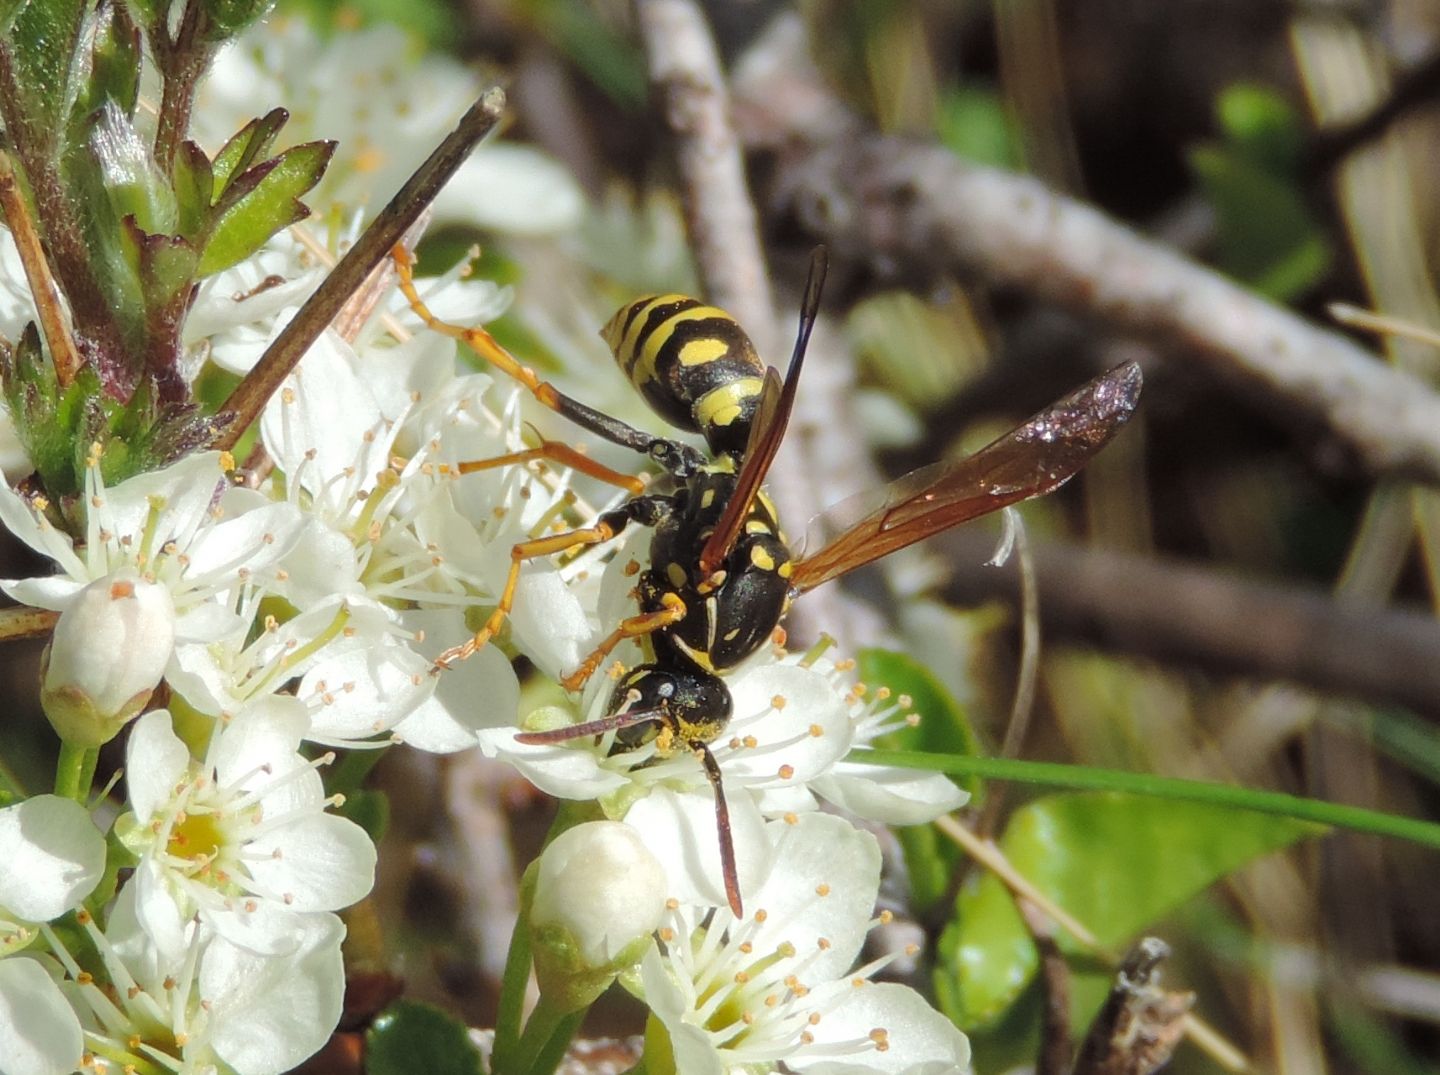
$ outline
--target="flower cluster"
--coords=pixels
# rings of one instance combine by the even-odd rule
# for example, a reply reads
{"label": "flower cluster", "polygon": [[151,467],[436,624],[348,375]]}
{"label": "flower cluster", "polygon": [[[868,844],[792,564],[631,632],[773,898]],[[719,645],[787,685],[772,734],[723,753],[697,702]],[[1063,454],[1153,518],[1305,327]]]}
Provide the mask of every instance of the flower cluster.
{"label": "flower cluster", "polygon": [[[885,824],[919,824],[961,804],[965,796],[946,779],[847,761],[902,719],[908,705],[856,682],[848,662],[767,647],[726,676],[735,714],[711,750],[722,774],[745,917],[728,910],[713,787],[700,758],[688,751],[616,750],[614,733],[534,746],[516,736],[595,719],[611,705],[612,679],[597,673],[574,703],[522,715],[514,653],[555,679],[574,669],[633,607],[632,578],[648,561],[648,534],[562,559],[526,561],[501,638],[437,675],[435,658],[467,640],[507,586],[515,544],[586,523],[601,506],[582,503],[568,471],[543,465],[464,468],[523,448],[526,393],[504,379],[458,367],[455,340],[428,327],[384,278],[366,295],[368,314],[325,332],[265,409],[249,466],[213,450],[110,484],[97,449],[86,468],[78,537],[60,526],[56,506],[19,484],[0,486],[0,524],[56,566],[52,574],[0,581],[11,598],[58,616],[42,677],[44,711],[76,758],[127,730],[124,808],[107,840],[76,796],[37,796],[0,810],[0,1070],[35,1075],[77,1070],[284,1072],[320,1048],[338,1022],[343,991],[341,910],[368,894],[376,847],[321,781],[336,749],[376,749],[400,743],[439,753],[480,747],[556,797],[595,802],[606,818],[561,833],[538,865],[529,912],[542,991],[568,1009],[585,1004],[618,977],[644,999],[664,1028],[680,1071],[960,1071],[969,1064],[966,1039],[907,987],[870,983],[884,960],[854,968],[873,918],[881,866],[875,838],[821,806]],[[316,252],[339,245],[302,232],[277,236],[257,256],[205,281],[184,330],[191,363],[243,376],[320,280]],[[306,31],[291,24],[278,37],[227,54],[232,67],[309,70],[324,102],[339,96]],[[453,321],[483,324],[505,310],[507,291],[456,273],[417,283],[429,307]],[[330,176],[329,196],[354,202],[363,176],[385,168],[374,131]],[[10,336],[33,315],[11,250],[0,246],[0,330]],[[523,175],[558,221],[580,200],[550,166]],[[504,176],[525,168],[523,152],[509,152],[485,181],[495,205]],[[395,43],[381,34],[344,45],[389,62]],[[637,642],[615,650],[617,668],[645,659]],[[328,135],[318,104],[296,110]],[[334,70],[375,67],[329,56]]]}

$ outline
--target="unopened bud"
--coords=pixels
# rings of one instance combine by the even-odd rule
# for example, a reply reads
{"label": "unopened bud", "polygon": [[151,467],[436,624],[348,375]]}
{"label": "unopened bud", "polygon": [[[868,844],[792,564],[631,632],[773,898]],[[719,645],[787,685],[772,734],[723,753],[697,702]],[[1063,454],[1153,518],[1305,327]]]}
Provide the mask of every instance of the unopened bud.
{"label": "unopened bud", "polygon": [[160,682],[175,644],[175,609],[168,589],[127,572],[96,580],[80,591],[71,605],[61,613],[46,654],[42,677],[42,703],[48,718],[64,741],[82,747],[96,747],[112,739],[129,720],[139,714]]}
{"label": "unopened bud", "polygon": [[667,885],[664,869],[630,826],[609,820],[580,824],[558,836],[541,854],[530,913],[537,978],[543,995],[564,1010],[578,1010],[598,996],[619,972],[633,966],[643,954],[664,913]]}

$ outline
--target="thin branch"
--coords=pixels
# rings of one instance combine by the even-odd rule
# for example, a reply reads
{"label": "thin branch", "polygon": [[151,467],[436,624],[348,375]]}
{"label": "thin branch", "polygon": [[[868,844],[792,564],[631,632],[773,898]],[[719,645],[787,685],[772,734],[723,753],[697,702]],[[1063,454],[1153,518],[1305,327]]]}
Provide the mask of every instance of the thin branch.
{"label": "thin branch", "polygon": [[35,223],[19,187],[12,160],[8,153],[0,151],[0,208],[14,240],[38,314],[58,383],[62,388],[72,383],[80,365],[80,358],[65,315],[60,289],[50,270]]}
{"label": "thin branch", "polygon": [[[1141,657],[1180,662],[1220,673],[1296,682],[1314,689],[1403,704],[1431,717],[1440,716],[1440,623],[1425,613],[1346,604],[1322,589],[1270,583],[1178,562],[1049,542],[1034,549],[1042,630],[1051,641],[1078,641]],[[982,566],[993,542],[982,530],[947,534],[941,547],[954,570],[944,594],[948,601],[965,604],[991,600],[1016,601],[1012,574]]]}
{"label": "thin branch", "polygon": [[29,638],[41,637],[50,633],[59,617],[59,613],[43,609],[21,606],[0,610],[0,642],[11,641]]}
{"label": "thin branch", "polygon": [[[779,129],[796,144],[815,144],[809,128],[840,133],[818,148],[786,155],[779,185],[786,203],[807,232],[831,245],[836,262],[861,261],[883,276],[922,278],[960,274],[1022,290],[1208,365],[1217,376],[1261,389],[1308,419],[1321,421],[1372,472],[1440,485],[1440,397],[1422,380],[1391,367],[1341,334],[1325,330],[1073,199],[1057,195],[1032,178],[970,164],[934,143],[874,134],[832,115],[818,120],[813,88],[790,118],[782,110],[791,106],[778,89],[808,77],[823,85],[801,51],[787,63],[773,61],[742,88],[748,116],[768,106],[773,114],[753,121],[759,139],[774,145]],[[832,97],[830,113],[846,114]]]}
{"label": "thin branch", "polygon": [[707,299],[727,310],[749,329],[763,355],[771,353],[775,341],[773,303],[769,279],[759,239],[757,215],[748,190],[740,144],[731,121],[729,97],[714,43],[700,6],[692,0],[638,0],[636,6],[654,94],[674,139],[687,225]]}
{"label": "thin branch", "polygon": [[1055,936],[1052,923],[1045,914],[1025,899],[1016,899],[1016,906],[1035,946],[1039,959],[1037,974],[1042,991],[1041,1039],[1035,1067],[1036,1075],[1065,1075],[1069,1071],[1073,1045],[1070,1029],[1070,979],[1069,968]]}
{"label": "thin branch", "polygon": [[505,94],[498,88],[489,89],[473,104],[454,129],[401,188],[310,297],[221,408],[221,413],[235,416],[215,443],[215,448],[230,449],[307,350],[336,317],[374,269],[405,236],[410,227],[476,146],[497,125],[505,107]]}

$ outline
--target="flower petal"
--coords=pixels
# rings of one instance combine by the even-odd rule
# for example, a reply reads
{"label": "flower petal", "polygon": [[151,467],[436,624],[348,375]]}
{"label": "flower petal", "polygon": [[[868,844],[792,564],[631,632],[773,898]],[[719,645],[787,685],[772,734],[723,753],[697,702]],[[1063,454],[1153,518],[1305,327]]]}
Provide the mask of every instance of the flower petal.
{"label": "flower petal", "polygon": [[0,903],[6,910],[29,922],[47,922],[79,904],[99,882],[105,863],[105,841],[87,811],[74,801],[45,793],[0,810]]}
{"label": "flower petal", "polygon": [[[727,902],[722,875],[715,803],[710,790],[681,791],[659,786],[628,809],[623,820],[637,829],[648,847],[665,866],[670,888],[667,894],[685,903],[724,906]],[[771,869],[771,844],[764,821],[749,794],[743,794],[727,796],[731,835],[742,898],[749,904],[748,896]]]}
{"label": "flower petal", "polygon": [[860,1073],[883,1073],[897,1075],[962,1075],[970,1069],[970,1047],[967,1037],[947,1019],[928,1005],[914,989],[895,983],[869,983],[859,988],[849,988],[838,1004],[810,1029],[815,1051],[823,1054],[826,1047],[855,1041],[882,1029],[888,1046],[884,1050],[868,1049],[851,1060],[807,1059],[804,1051],[786,1060],[790,1067],[807,1075],[856,1075]]}
{"label": "flower petal", "polygon": [[59,987],[37,960],[21,956],[0,961],[0,1070],[9,1075],[65,1075],[80,1068],[84,1044],[80,1022]]}
{"label": "flower petal", "polygon": [[815,792],[840,808],[863,818],[892,825],[913,825],[927,823],[964,805],[969,799],[969,794],[941,774],[847,762],[842,762],[811,784]]}

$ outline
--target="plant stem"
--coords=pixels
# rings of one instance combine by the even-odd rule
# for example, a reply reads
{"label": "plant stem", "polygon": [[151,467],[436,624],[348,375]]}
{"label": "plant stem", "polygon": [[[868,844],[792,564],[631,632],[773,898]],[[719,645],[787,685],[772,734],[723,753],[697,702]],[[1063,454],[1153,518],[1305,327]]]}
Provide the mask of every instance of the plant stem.
{"label": "plant stem", "polygon": [[[572,1012],[563,1012],[553,1007],[543,994],[527,1022],[515,1055],[516,1065],[513,1071],[518,1075],[552,1075],[586,1013],[588,1006]],[[494,1075],[507,1075],[497,1064]]]}
{"label": "plant stem", "polygon": [[496,1075],[520,1068],[511,1066],[519,1047],[524,1004],[532,966],[528,920],[531,886],[526,884],[528,877],[521,880],[520,908],[513,931],[502,976],[492,1055],[492,1070]]}
{"label": "plant stem", "polygon": [[84,806],[87,801],[98,757],[98,749],[85,747],[62,741],[59,758],[56,766],[55,794],[74,800]]}
{"label": "plant stem", "polygon": [[1314,799],[1223,784],[1072,765],[904,751],[866,750],[851,752],[847,761],[945,773],[954,776],[969,775],[1078,789],[1105,790],[1239,808],[1373,834],[1397,837],[1440,850],[1440,824]]}

